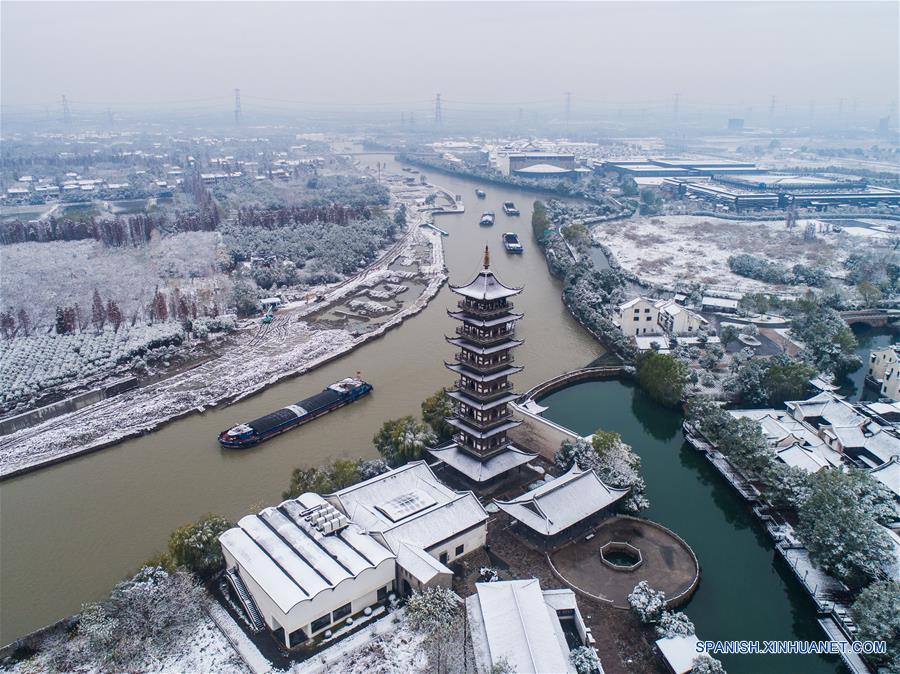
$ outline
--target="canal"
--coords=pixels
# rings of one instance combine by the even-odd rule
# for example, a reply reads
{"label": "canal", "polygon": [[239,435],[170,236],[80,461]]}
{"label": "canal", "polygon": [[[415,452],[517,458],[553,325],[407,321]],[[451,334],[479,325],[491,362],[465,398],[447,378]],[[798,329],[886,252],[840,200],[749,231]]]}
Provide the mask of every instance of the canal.
{"label": "canal", "polygon": [[[385,419],[419,413],[420,401],[454,379],[442,364],[454,352],[443,338],[456,324],[445,313],[456,299],[445,286],[424,311],[384,336],[313,372],[281,383],[241,403],[184,418],[147,435],[92,454],[0,483],[0,643],[4,643],[79,610],[81,603],[104,598],[116,582],[138,569],[145,560],[162,550],[172,529],[212,511],[234,518],[278,501],[294,466],[317,465],[338,457],[374,457],[371,439]],[[436,224],[451,233],[442,240],[452,283],[466,283],[479,271],[485,244],[492,246],[492,266],[506,284],[526,286],[514,303],[526,314],[518,329],[526,341],[516,355],[527,370],[513,378],[520,391],[564,371],[584,366],[604,351],[570,316],[560,300],[561,285],[550,276],[530,231],[532,204],[537,194],[426,172],[432,181],[465,199],[465,214],[440,216]],[[292,403],[357,370],[376,387],[373,396],[245,452],[221,451],[214,438],[221,429]],[[503,231],[515,231],[526,248],[523,255],[507,256],[499,242]],[[401,172],[391,156],[360,156],[363,165],[388,164],[388,171]],[[484,229],[477,224],[482,210],[496,211],[496,226]],[[522,212],[520,217],[505,217],[501,204],[512,199]],[[475,198],[475,187],[485,188],[486,200]]]}
{"label": "canal", "polygon": [[[585,436],[599,429],[617,432],[640,456],[651,507],[643,515],[674,530],[694,549],[701,566],[701,583],[684,610],[694,623],[702,640],[823,640],[811,601],[773,548],[772,543],[744,501],[703,457],[683,440],[680,412],[659,406],[631,382],[611,380],[579,383],[543,398],[539,403],[550,408],[542,415]],[[831,674],[844,671],[840,661],[819,656],[791,656],[733,655],[719,657],[730,674],[786,673],[799,674]]]}

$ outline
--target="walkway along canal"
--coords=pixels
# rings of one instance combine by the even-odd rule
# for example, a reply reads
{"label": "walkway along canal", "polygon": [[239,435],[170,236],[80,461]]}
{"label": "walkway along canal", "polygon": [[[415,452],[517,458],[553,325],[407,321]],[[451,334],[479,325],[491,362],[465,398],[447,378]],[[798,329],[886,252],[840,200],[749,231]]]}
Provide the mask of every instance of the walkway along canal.
{"label": "walkway along canal", "polygon": [[[419,413],[419,402],[453,380],[442,364],[454,351],[443,339],[455,327],[445,312],[456,300],[445,287],[425,310],[385,336],[299,378],[287,380],[233,406],[214,409],[176,421],[155,432],[0,484],[0,644],[7,642],[80,609],[82,603],[104,598],[113,585],[165,547],[170,531],[211,511],[235,518],[277,502],[288,485],[291,470],[298,465],[317,465],[338,457],[376,456],[370,440],[385,419]],[[475,182],[437,174],[428,177],[453,193],[462,195],[468,209],[465,214],[440,216],[439,225],[451,234],[442,240],[451,283],[466,282],[479,271],[485,243],[492,247],[492,264],[506,284],[526,285],[515,306],[527,314],[520,331],[526,341],[517,355],[527,369],[513,380],[520,391],[562,372],[584,366],[604,351],[569,315],[560,299],[561,285],[549,273],[531,232],[531,204],[540,195],[486,184],[487,199],[475,199]],[[356,371],[375,386],[374,392],[364,400],[269,441],[255,449],[236,452],[219,449],[215,436],[227,427],[295,402]],[[499,238],[504,231],[515,231],[526,248],[523,255],[506,255]],[[387,162],[389,171],[401,172],[389,154],[360,157],[363,166]],[[495,227],[478,227],[481,210],[494,210],[498,215]],[[501,205],[511,199],[522,212],[520,217],[504,216]]]}
{"label": "walkway along canal", "polygon": [[[548,408],[542,416],[586,436],[599,428],[617,432],[640,455],[651,506],[643,515],[673,530],[687,542],[697,555],[702,571],[698,589],[684,608],[702,640],[823,640],[812,604],[784,562],[776,553],[769,537],[747,505],[705,459],[684,441],[681,426],[683,418],[680,412],[664,408],[649,399],[634,383],[617,380],[580,382],[537,401]],[[783,674],[831,674],[844,670],[837,657],[803,656],[733,655],[719,656],[730,674],[757,674],[764,672]]]}

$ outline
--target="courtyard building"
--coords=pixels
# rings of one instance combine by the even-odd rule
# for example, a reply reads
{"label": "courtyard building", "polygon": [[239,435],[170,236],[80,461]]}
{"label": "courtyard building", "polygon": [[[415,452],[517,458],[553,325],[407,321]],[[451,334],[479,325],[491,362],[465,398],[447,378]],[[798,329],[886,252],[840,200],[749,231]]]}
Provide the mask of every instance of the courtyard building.
{"label": "courtyard building", "polygon": [[577,607],[574,592],[568,589],[542,590],[538,579],[476,583],[476,593],[465,599],[470,632],[475,653],[475,662],[477,674],[489,674],[505,662],[516,674],[572,673],[576,671],[568,655],[572,648],[594,642]]}
{"label": "courtyard building", "polygon": [[286,648],[298,646],[373,606],[386,602],[391,591],[405,594],[434,585],[450,586],[454,572],[446,565],[485,544],[487,513],[471,492],[458,493],[441,484],[423,461],[416,461],[329,495],[308,493],[243,518],[220,537],[229,582],[256,629],[269,629]]}

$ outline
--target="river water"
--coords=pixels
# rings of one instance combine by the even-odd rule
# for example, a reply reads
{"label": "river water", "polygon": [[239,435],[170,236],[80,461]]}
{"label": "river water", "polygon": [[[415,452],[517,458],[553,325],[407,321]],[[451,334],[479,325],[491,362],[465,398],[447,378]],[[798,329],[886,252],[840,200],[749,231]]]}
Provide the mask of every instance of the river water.
{"label": "river water", "polygon": [[[384,336],[315,371],[281,383],[239,404],[186,417],[146,436],[0,484],[0,645],[79,610],[83,602],[104,598],[113,585],[163,548],[172,529],[212,511],[234,518],[278,501],[288,483],[291,470],[298,465],[317,465],[336,457],[375,457],[371,439],[385,419],[418,413],[420,401],[454,379],[442,364],[454,351],[443,339],[456,325],[445,313],[456,299],[445,286],[424,311]],[[432,181],[463,197],[468,210],[464,214],[439,216],[436,224],[451,233],[442,240],[452,283],[467,283],[479,270],[485,243],[492,247],[492,266],[505,283],[527,287],[514,303],[527,314],[518,328],[526,340],[516,357],[527,369],[513,379],[520,391],[564,371],[587,365],[604,351],[570,316],[560,300],[561,285],[549,275],[542,255],[532,238],[530,222],[534,194],[485,184],[486,200],[475,198],[476,182],[425,171]],[[372,396],[246,452],[222,451],[216,443],[217,432],[239,421],[254,418],[302,398],[357,370],[376,387]],[[526,250],[521,256],[506,255],[499,241],[503,231],[516,231]],[[372,167],[379,161],[398,173],[399,167],[390,156],[363,155],[359,161]],[[496,226],[484,229],[477,224],[482,210],[496,211]],[[512,199],[523,213],[520,217],[505,217],[501,204]]]}

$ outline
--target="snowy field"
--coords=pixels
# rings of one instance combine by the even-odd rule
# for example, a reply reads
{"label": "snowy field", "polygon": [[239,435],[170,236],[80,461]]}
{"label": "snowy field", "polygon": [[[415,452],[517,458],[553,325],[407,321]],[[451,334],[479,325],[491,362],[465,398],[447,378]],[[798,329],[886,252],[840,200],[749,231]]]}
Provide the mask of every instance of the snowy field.
{"label": "snowy field", "polygon": [[[245,331],[237,336],[237,344],[218,358],[164,380],[0,438],[0,475],[8,475],[66,455],[79,453],[149,431],[169,420],[227,401],[234,401],[250,395],[283,378],[302,373],[383,333],[423,309],[440,288],[445,279],[441,238],[437,233],[419,227],[413,221],[410,231],[391,253],[364,273],[335,288],[317,304],[294,309],[289,306],[278,312],[274,321],[264,328]],[[373,285],[373,280],[392,277],[386,268],[396,261],[417,259],[418,275],[424,285],[421,293],[375,329],[361,334],[354,334],[345,329],[317,329],[299,318],[319,308],[350,299]]]}
{"label": "snowy field", "polygon": [[793,231],[787,231],[783,220],[763,221],[735,221],[699,216],[664,216],[660,217],[638,217],[601,224],[591,229],[595,240],[609,247],[623,268],[638,275],[643,281],[670,287],[680,281],[691,281],[740,292],[787,290],[803,291],[801,287],[777,286],[734,274],[728,269],[728,256],[743,253],[758,256],[789,267],[799,263],[823,268],[829,276],[843,276],[845,272],[841,265],[849,250],[864,248],[882,240],[871,236],[858,236],[856,230],[818,234],[813,241],[805,241],[803,237],[805,222],[801,220]]}
{"label": "snowy field", "polygon": [[[126,320],[149,303],[157,286],[165,287],[179,285],[186,291],[204,291],[206,285],[219,287],[220,306],[231,286],[225,275],[217,272],[215,253],[217,234],[213,232],[184,232],[155,240],[142,247],[110,247],[93,240],[20,243],[0,246],[0,294],[4,299],[4,305],[25,306],[34,326],[49,326],[53,324],[56,306],[73,306],[78,303],[89,318],[93,290],[98,289],[104,299],[111,299],[118,303]],[[23,295],[22,289],[28,289],[27,295]]]}

